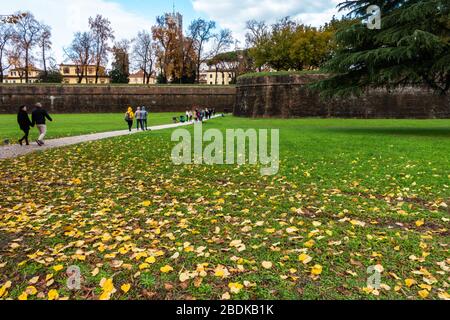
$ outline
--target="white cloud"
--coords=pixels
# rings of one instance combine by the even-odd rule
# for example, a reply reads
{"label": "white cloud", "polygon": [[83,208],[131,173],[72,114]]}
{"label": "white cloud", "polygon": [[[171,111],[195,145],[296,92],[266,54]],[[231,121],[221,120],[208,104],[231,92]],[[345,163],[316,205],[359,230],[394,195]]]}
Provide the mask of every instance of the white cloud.
{"label": "white cloud", "polygon": [[31,0],[15,0],[10,2],[6,5],[2,4],[3,10],[8,10],[8,13],[19,11],[31,11],[39,21],[42,21],[51,26],[53,35],[52,38],[54,55],[58,63],[63,62],[64,58],[63,47],[68,47],[73,39],[73,34],[78,31],[84,31],[88,29],[88,17],[100,14],[108,18],[111,22],[115,33],[116,39],[129,38],[133,38],[140,29],[150,29],[152,22],[142,17],[127,11],[119,4],[114,2],[108,2],[104,0],[41,0],[37,1]]}
{"label": "white cloud", "polygon": [[252,19],[259,20],[264,20],[270,24],[281,18],[288,16],[299,20],[303,23],[315,26],[319,26],[330,20],[333,15],[338,15],[337,5],[342,0],[241,0],[224,0],[220,1],[202,0],[192,0],[194,10],[203,13],[213,20],[218,22],[222,28],[228,28],[233,31],[233,35],[243,43],[245,34],[245,22]]}

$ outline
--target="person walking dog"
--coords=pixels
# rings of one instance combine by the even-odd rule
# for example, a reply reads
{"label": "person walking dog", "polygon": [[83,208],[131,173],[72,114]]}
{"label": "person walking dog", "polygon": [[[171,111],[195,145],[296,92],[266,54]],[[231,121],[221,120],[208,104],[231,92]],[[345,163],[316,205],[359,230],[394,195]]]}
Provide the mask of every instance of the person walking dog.
{"label": "person walking dog", "polygon": [[19,144],[22,146],[24,140],[26,143],[26,145],[29,145],[29,140],[28,140],[30,128],[32,125],[32,123],[29,118],[27,111],[27,107],[24,105],[20,107],[17,117],[17,121],[21,130],[24,132],[24,136],[19,140]]}
{"label": "person walking dog", "polygon": [[35,108],[32,113],[32,122],[31,126],[34,127],[35,124],[40,134],[36,142],[39,146],[45,145],[44,144],[44,139],[46,135],[47,131],[46,120],[48,120],[52,122],[53,120],[45,109],[43,108],[41,103],[36,103]]}

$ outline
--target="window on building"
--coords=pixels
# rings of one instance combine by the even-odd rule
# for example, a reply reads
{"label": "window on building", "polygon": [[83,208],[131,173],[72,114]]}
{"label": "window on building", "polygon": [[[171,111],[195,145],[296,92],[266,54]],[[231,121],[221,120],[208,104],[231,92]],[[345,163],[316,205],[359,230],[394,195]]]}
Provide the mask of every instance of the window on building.
{"label": "window on building", "polygon": [[211,75],[210,73],[210,79],[214,78],[213,77],[212,73]]}
{"label": "window on building", "polygon": [[66,74],[70,74],[70,68],[68,67],[64,67],[63,69],[63,73]]}

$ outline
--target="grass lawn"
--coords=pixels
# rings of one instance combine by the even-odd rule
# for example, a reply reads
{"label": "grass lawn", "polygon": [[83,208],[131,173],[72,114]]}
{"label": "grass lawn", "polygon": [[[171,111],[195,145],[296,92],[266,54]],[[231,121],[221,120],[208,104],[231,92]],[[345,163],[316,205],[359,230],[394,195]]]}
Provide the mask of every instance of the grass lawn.
{"label": "grass lawn", "polygon": [[[103,114],[50,114],[55,122],[47,122],[48,130],[47,139],[79,135],[117,130],[124,130],[128,128],[124,118],[124,113],[107,113]],[[17,115],[0,115],[0,137],[1,141],[8,139],[14,143],[24,135],[17,124]],[[154,113],[149,115],[148,125],[152,126],[172,123],[172,117],[181,115],[183,113]],[[39,136],[36,128],[32,128],[30,132],[32,142]]]}
{"label": "grass lawn", "polygon": [[[33,154],[17,159],[0,161],[0,298],[19,298],[122,299],[253,299],[449,299],[449,277],[450,131],[450,120],[250,120],[230,117],[207,122],[204,128],[280,128],[280,172],[277,176],[261,177],[258,166],[174,166],[171,161],[170,130],[127,136]],[[82,279],[81,290],[68,291],[66,269],[74,265],[81,269]],[[367,289],[367,270],[371,265],[381,272],[381,289]]]}

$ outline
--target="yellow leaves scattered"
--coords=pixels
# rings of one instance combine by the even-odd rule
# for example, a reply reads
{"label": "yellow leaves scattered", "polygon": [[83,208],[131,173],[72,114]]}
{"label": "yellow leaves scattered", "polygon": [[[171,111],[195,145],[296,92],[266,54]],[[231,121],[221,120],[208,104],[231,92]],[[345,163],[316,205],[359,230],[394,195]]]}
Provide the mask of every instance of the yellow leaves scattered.
{"label": "yellow leaves scattered", "polygon": [[15,242],[14,242],[10,244],[10,248],[15,249],[20,247],[20,244],[19,244]]}
{"label": "yellow leaves scattered", "polygon": [[429,295],[429,291],[424,289],[425,290],[421,290],[418,292],[419,296],[423,299],[426,299]]}
{"label": "yellow leaves scattered", "polygon": [[444,291],[445,292],[442,292],[438,293],[438,297],[443,300],[447,300],[450,301],[450,294]]}
{"label": "yellow leaves scattered", "polygon": [[139,269],[141,270],[145,270],[150,268],[150,264],[146,263],[143,263],[139,265]]}
{"label": "yellow leaves scattered", "polygon": [[312,261],[312,257],[304,253],[300,255],[299,254],[298,260],[304,264],[306,265],[307,264]]}
{"label": "yellow leaves scattered", "polygon": [[156,258],[153,256],[149,257],[144,261],[148,264],[154,264],[156,262]]}
{"label": "yellow leaves scattered", "polygon": [[234,240],[230,242],[229,246],[232,247],[236,248],[239,252],[245,251],[246,249],[245,243],[244,245],[242,241],[243,240]]}
{"label": "yellow leaves scattered", "polygon": [[100,271],[98,267],[96,267],[91,273],[91,275],[95,277],[99,272]]}
{"label": "yellow leaves scattered", "polygon": [[315,228],[316,226],[316,228],[322,225],[322,223],[318,221],[313,221],[313,223],[312,223]]}
{"label": "yellow leaves scattered", "polygon": [[422,289],[424,289],[430,291],[432,290],[432,287],[430,285],[424,284],[422,284],[418,286]]}
{"label": "yellow leaves scattered", "polygon": [[322,275],[321,274],[323,270],[323,267],[321,265],[318,264],[314,265],[311,269],[311,275],[316,276]]}
{"label": "yellow leaves scattered", "polygon": [[381,264],[377,264],[374,268],[377,272],[381,274],[382,273],[384,272],[384,268]]}
{"label": "yellow leaves scattered", "polygon": [[121,289],[125,294],[128,293],[131,287],[131,285],[129,284],[123,284],[121,287]]}
{"label": "yellow leaves scattered", "polygon": [[262,263],[262,267],[266,269],[271,269],[273,267],[273,263],[269,261],[263,261]]}
{"label": "yellow leaves scattered", "polygon": [[57,290],[53,289],[48,292],[48,300],[58,300],[59,296],[59,294]]}
{"label": "yellow leaves scattered", "polygon": [[355,219],[351,220],[350,222],[353,226],[357,226],[364,227],[366,226],[366,223]]}
{"label": "yellow leaves scattered", "polygon": [[33,278],[29,280],[29,284],[36,284],[38,282],[39,278],[39,276],[37,276],[33,277]]}
{"label": "yellow leaves scattered", "polygon": [[160,271],[163,273],[169,273],[173,271],[174,270],[171,266],[167,265],[165,266],[160,268]]}
{"label": "yellow leaves scattered", "polygon": [[37,289],[33,286],[29,286],[25,289],[25,293],[28,295],[35,295],[37,293]]}
{"label": "yellow leaves scattered", "polygon": [[56,272],[62,271],[61,270],[65,267],[62,265],[57,265],[53,267],[53,270]]}
{"label": "yellow leaves scattered", "polygon": [[23,292],[20,296],[19,294],[18,300],[25,301],[23,300],[28,300],[28,294],[25,292]]}
{"label": "yellow leaves scattered", "polygon": [[70,182],[72,183],[70,184],[76,185],[80,185],[82,183],[81,179],[77,178],[73,178]]}
{"label": "yellow leaves scattered", "polygon": [[414,285],[417,284],[417,281],[413,279],[408,278],[408,279],[405,280],[405,283],[408,288],[409,288]]}
{"label": "yellow leaves scattered", "polygon": [[114,286],[113,281],[113,279],[111,278],[105,279],[107,278],[102,278],[101,282],[100,280],[100,285],[103,290],[102,294],[100,295],[99,300],[110,300],[112,294],[113,294],[117,291]]}
{"label": "yellow leaves scattered", "polygon": [[181,281],[182,283],[185,282],[190,279],[190,275],[189,272],[182,272],[179,276],[180,283]]}
{"label": "yellow leaves scattered", "polygon": [[304,243],[304,247],[308,248],[312,248],[315,244],[315,241],[314,240],[310,240]]}
{"label": "yellow leaves scattered", "polygon": [[233,294],[239,294],[240,292],[244,287],[242,284],[238,283],[229,283],[228,287],[230,288],[230,292]]}
{"label": "yellow leaves scattered", "polygon": [[216,277],[223,278],[223,279],[228,277],[230,274],[230,273],[227,268],[221,265],[218,265],[214,271]]}
{"label": "yellow leaves scattered", "polygon": [[0,287],[0,298],[7,295],[7,291],[6,290],[10,288],[12,284],[11,281],[8,281],[1,286],[3,287]]}
{"label": "yellow leaves scattered", "polygon": [[286,229],[286,231],[288,234],[292,234],[298,232],[299,230],[297,227],[293,226],[294,227],[290,227]]}
{"label": "yellow leaves scattered", "polygon": [[231,293],[227,292],[223,294],[221,298],[223,300],[230,300],[231,298],[230,294]]}
{"label": "yellow leaves scattered", "polygon": [[144,207],[148,207],[152,205],[152,202],[150,201],[144,201],[140,204]]}
{"label": "yellow leaves scattered", "polygon": [[421,220],[417,220],[415,223],[417,227],[419,227],[423,226],[425,222],[424,223],[424,219],[419,219]]}

